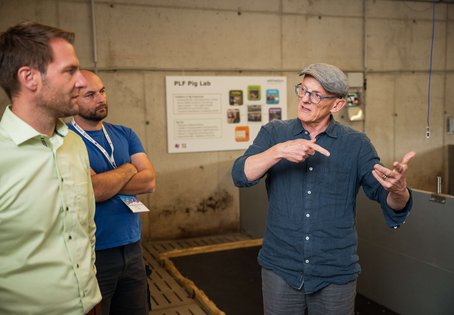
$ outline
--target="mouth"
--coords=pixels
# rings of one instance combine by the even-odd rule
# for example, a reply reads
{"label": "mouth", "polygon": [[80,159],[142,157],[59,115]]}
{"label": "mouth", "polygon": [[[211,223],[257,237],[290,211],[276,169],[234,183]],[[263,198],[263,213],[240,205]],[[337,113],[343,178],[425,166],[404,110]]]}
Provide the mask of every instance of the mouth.
{"label": "mouth", "polygon": [[103,111],[107,110],[107,105],[105,104],[103,104],[99,106],[96,108],[96,111]]}
{"label": "mouth", "polygon": [[305,106],[306,105],[301,105],[300,107],[301,111],[307,112],[311,112],[311,109]]}

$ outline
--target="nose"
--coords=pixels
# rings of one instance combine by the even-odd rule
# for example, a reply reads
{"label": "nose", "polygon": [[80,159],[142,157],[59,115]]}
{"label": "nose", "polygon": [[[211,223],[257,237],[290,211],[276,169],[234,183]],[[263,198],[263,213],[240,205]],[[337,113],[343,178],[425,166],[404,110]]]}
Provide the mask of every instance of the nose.
{"label": "nose", "polygon": [[75,87],[81,89],[87,87],[87,82],[85,78],[81,73],[79,70],[78,70],[76,74],[76,80]]}
{"label": "nose", "polygon": [[95,100],[98,104],[100,102],[105,103],[106,96],[105,93],[101,92],[96,92],[95,96]]}

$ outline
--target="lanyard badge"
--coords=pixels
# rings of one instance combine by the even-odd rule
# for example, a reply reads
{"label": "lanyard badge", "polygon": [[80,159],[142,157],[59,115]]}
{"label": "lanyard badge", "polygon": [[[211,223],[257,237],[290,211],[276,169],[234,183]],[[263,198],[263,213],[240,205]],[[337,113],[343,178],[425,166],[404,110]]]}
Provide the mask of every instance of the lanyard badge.
{"label": "lanyard badge", "polygon": [[105,149],[96,141],[84,130],[75,122],[74,117],[71,121],[71,123],[78,132],[86,139],[96,146],[106,158],[114,169],[117,168],[114,157],[114,146],[104,126],[105,125],[102,125],[102,129],[104,134],[111,149],[111,154],[109,155]]}

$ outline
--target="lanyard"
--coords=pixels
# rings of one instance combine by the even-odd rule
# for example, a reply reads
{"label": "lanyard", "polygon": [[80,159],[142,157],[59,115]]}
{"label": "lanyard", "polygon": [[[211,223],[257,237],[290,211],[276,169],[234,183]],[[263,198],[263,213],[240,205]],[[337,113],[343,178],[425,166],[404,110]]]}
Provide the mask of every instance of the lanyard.
{"label": "lanyard", "polygon": [[111,148],[111,154],[109,155],[105,149],[97,142],[84,130],[75,122],[74,117],[71,121],[71,123],[74,127],[83,137],[89,141],[99,149],[110,163],[113,168],[117,168],[114,157],[114,146],[103,124],[102,125],[102,129],[105,136]]}

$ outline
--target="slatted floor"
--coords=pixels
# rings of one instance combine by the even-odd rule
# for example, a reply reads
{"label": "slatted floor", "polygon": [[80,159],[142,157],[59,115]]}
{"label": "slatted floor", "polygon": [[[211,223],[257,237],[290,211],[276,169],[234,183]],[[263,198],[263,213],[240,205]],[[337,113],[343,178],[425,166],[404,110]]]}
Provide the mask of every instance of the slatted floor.
{"label": "slatted floor", "polygon": [[153,315],[210,315],[209,311],[203,308],[203,306],[195,300],[191,293],[186,291],[164,268],[159,262],[159,255],[166,252],[178,249],[185,249],[195,247],[226,243],[241,241],[250,239],[247,235],[239,233],[232,234],[195,238],[179,240],[143,242],[144,256],[147,264],[153,269],[149,282],[153,310],[148,314]]}

